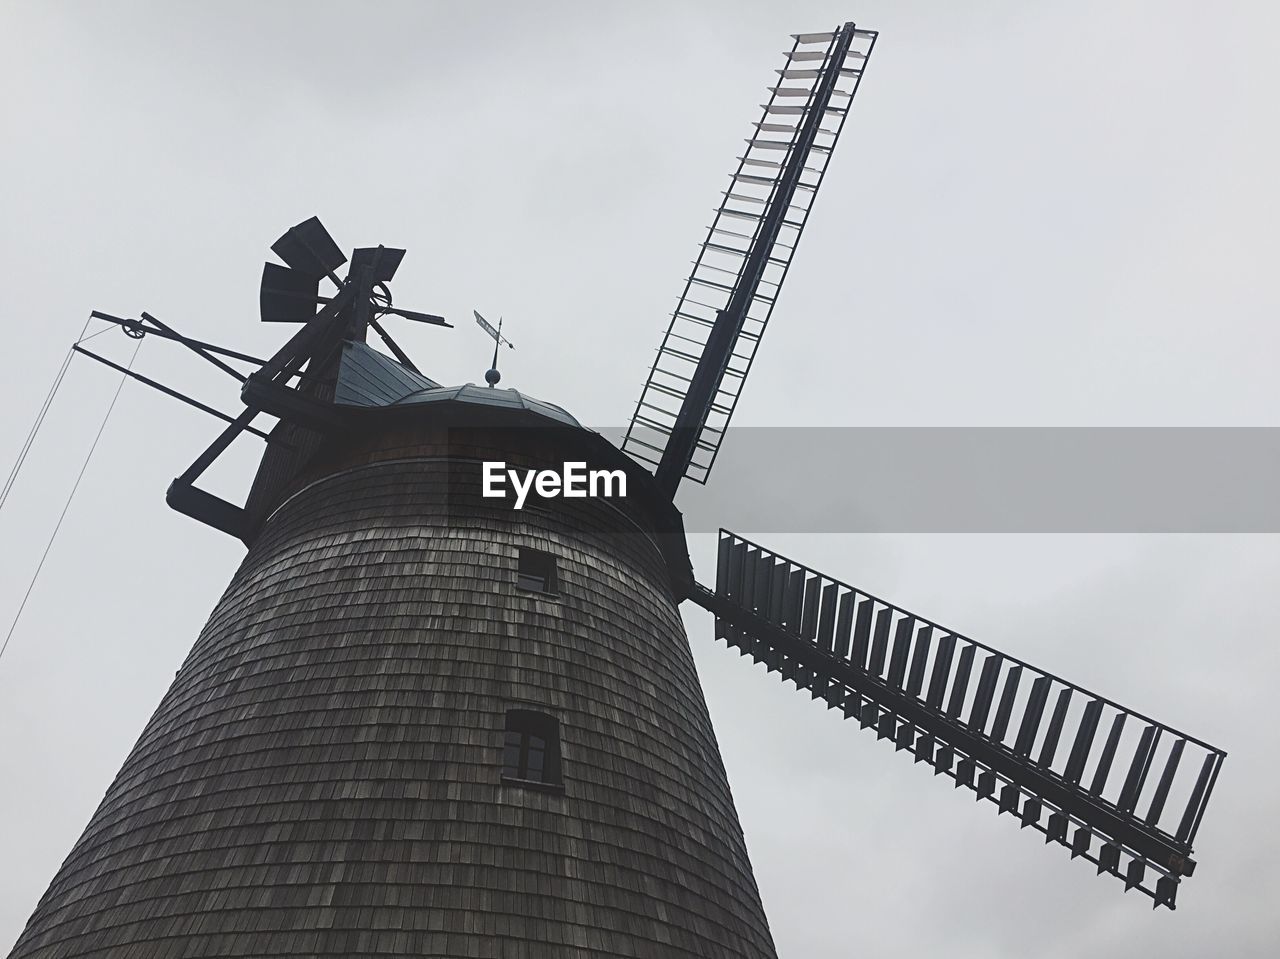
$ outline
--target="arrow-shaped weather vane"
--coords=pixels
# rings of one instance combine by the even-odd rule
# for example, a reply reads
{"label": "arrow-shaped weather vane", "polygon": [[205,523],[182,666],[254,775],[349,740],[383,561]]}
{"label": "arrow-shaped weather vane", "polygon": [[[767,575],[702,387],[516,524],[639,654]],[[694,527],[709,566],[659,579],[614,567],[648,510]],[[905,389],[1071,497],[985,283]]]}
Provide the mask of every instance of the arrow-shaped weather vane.
{"label": "arrow-shaped weather vane", "polygon": [[495,340],[495,345],[491,368],[486,371],[485,379],[491,389],[500,381],[501,376],[497,368],[499,347],[504,344],[510,348],[514,348],[513,344],[501,334],[502,322],[501,316],[497,329],[476,311],[472,310],[478,325]]}

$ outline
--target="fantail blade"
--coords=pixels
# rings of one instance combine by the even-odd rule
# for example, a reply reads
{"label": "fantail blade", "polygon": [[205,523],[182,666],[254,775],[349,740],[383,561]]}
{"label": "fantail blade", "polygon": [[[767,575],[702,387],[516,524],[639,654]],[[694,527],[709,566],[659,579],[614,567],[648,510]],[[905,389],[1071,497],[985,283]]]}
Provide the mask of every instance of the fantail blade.
{"label": "fantail blade", "polygon": [[406,310],[392,307],[384,311],[410,320],[452,328],[452,324],[447,322],[445,318],[441,316]]}

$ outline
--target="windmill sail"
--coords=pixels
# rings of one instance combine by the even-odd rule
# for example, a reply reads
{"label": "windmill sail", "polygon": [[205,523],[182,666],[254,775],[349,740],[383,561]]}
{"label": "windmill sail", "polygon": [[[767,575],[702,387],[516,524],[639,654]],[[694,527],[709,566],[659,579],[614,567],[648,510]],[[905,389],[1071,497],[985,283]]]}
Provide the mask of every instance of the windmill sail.
{"label": "windmill sail", "polygon": [[672,494],[683,477],[705,483],[726,430],[860,80],[877,35],[848,23],[832,33],[794,34],[794,44],[749,139],[681,295],[623,443],[624,451],[655,468],[659,483]]}
{"label": "windmill sail", "polygon": [[722,530],[715,593],[698,586],[692,598],[716,615],[716,636],[851,718],[975,793],[1072,852],[1172,909],[1180,880],[1193,872],[1192,844],[1226,752],[1062,679]]}

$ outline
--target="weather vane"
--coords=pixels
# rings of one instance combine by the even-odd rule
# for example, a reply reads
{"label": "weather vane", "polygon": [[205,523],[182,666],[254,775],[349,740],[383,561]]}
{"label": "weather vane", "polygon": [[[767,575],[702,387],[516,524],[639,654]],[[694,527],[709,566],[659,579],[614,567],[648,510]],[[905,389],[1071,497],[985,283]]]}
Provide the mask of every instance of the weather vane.
{"label": "weather vane", "polygon": [[514,348],[512,343],[501,334],[502,321],[501,316],[496,330],[478,311],[473,310],[477,323],[495,342],[494,351],[491,368],[486,371],[485,379],[491,389],[500,381],[501,375],[497,369],[499,348],[504,343],[510,348]]}

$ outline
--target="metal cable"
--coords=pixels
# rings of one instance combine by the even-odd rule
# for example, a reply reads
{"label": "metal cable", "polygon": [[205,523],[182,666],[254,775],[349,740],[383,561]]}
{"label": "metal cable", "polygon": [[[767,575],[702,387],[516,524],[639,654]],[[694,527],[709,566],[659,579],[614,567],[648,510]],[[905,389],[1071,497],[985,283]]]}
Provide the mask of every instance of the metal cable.
{"label": "metal cable", "polygon": [[[62,364],[28,434],[15,463],[0,492],[0,509],[2,509],[41,427],[52,403],[69,367],[73,354],[73,347],[69,347]],[[91,318],[86,323],[75,343],[83,342]]]}
{"label": "metal cable", "polygon": [[[100,440],[125,383],[128,378],[126,374],[121,377],[96,434],[48,541],[0,648],[0,658],[7,648],[50,552],[56,538]],[[143,342],[139,339],[126,369],[131,369]],[[54,391],[61,379],[61,372],[55,384]],[[50,401],[46,401],[46,410]]]}

